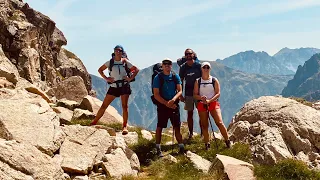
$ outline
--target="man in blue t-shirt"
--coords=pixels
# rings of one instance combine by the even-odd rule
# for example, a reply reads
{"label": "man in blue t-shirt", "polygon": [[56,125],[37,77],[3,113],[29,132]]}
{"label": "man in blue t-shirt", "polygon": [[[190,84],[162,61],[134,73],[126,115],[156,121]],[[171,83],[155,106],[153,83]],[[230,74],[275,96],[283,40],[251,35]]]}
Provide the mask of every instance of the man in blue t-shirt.
{"label": "man in blue t-shirt", "polygon": [[[186,62],[184,63],[180,66],[179,75],[181,77],[182,83],[182,85],[185,80],[185,87],[182,86],[184,91],[184,97],[183,94],[180,98],[181,101],[185,103],[184,109],[187,111],[187,119],[189,131],[189,139],[192,138],[193,134],[193,113],[194,107],[197,102],[193,97],[194,84],[195,84],[196,79],[201,77],[202,74],[201,67],[200,63],[195,60],[195,55],[193,51],[193,50],[189,48],[185,50],[185,54]],[[200,125],[200,130],[201,128],[201,123]]]}
{"label": "man in blue t-shirt", "polygon": [[182,142],[182,136],[180,132],[180,128],[181,124],[180,119],[179,105],[178,102],[179,98],[182,94],[182,90],[180,77],[176,74],[172,72],[172,62],[168,57],[162,61],[162,66],[163,72],[155,76],[152,87],[154,92],[154,98],[159,102],[157,106],[157,115],[158,119],[156,133],[156,144],[157,152],[158,156],[163,157],[160,145],[161,141],[162,129],[167,127],[168,120],[169,118],[174,129],[176,139],[179,144],[179,153],[184,154],[184,145]]}

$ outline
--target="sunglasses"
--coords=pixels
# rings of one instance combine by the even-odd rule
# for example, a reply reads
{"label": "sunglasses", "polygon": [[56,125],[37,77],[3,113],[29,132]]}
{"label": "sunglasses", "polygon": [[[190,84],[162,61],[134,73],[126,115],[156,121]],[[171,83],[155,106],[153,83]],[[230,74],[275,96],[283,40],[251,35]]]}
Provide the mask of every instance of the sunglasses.
{"label": "sunglasses", "polygon": [[194,53],[187,52],[189,53],[185,53],[186,57],[188,55],[192,55]]}
{"label": "sunglasses", "polygon": [[204,69],[210,69],[210,67],[206,65],[206,66],[201,67]]}
{"label": "sunglasses", "polygon": [[164,62],[163,65],[172,65],[172,63],[166,62]]}
{"label": "sunglasses", "polygon": [[113,51],[118,52],[122,52],[122,49],[116,49]]}

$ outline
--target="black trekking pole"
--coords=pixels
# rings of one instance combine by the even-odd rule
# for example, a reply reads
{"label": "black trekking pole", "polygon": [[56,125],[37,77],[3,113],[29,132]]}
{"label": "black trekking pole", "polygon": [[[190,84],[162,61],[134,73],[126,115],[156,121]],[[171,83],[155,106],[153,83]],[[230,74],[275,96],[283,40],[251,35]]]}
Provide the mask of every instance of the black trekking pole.
{"label": "black trekking pole", "polygon": [[208,119],[208,120],[210,124],[211,128],[215,143],[216,147],[217,152],[218,151],[218,147],[216,139],[213,128],[210,117],[210,114],[208,109],[208,105],[206,103],[205,107],[207,111]]}
{"label": "black trekking pole", "polygon": [[175,133],[174,128],[174,124],[173,126],[174,120],[175,112],[173,112],[172,125],[173,128],[171,129],[173,130],[172,133],[172,153],[173,155],[173,151],[174,147],[173,149],[174,143],[174,137]]}

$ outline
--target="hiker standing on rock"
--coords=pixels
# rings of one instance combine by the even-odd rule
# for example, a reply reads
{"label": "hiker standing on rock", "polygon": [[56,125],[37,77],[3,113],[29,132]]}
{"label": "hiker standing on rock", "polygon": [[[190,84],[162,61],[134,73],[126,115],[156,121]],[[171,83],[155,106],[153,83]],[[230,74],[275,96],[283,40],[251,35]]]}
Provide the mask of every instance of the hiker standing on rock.
{"label": "hiker standing on rock", "polygon": [[[107,81],[110,86],[104,99],[103,103],[98,112],[95,118],[91,123],[91,125],[95,125],[103,115],[105,111],[112,101],[117,97],[121,97],[123,115],[123,119],[122,134],[124,135],[128,133],[127,125],[128,119],[128,100],[131,93],[130,82],[134,80],[135,76],[139,73],[139,69],[130,62],[127,58],[123,58],[124,49],[121,45],[117,45],[114,49],[115,56],[104,64],[98,69],[99,74]],[[108,68],[109,70],[109,78],[102,72]]]}
{"label": "hiker standing on rock", "polygon": [[[195,54],[193,50],[189,48],[185,50],[185,56],[186,62],[182,64],[179,71],[179,75],[181,79],[182,83],[185,81],[185,86],[183,89],[183,84],[182,86],[184,93],[185,96],[182,95],[180,98],[181,101],[185,103],[184,109],[187,111],[187,119],[189,131],[189,139],[191,139],[193,135],[193,112],[196,101],[193,97],[193,94],[194,84],[197,78],[201,77],[201,67],[200,62],[196,61]],[[179,62],[184,61],[179,59],[176,61]],[[200,124],[200,129],[201,127],[201,122]]]}
{"label": "hiker standing on rock", "polygon": [[208,127],[210,119],[209,118],[209,113],[210,113],[225,140],[226,146],[230,149],[230,141],[227,132],[227,130],[223,122],[221,113],[220,104],[218,100],[220,96],[220,85],[218,79],[210,75],[211,66],[209,62],[205,62],[201,63],[202,77],[196,80],[194,86],[194,98],[199,101],[197,105],[199,116],[201,122],[202,130],[203,135],[206,149],[210,148]]}
{"label": "hiker standing on rock", "polygon": [[157,153],[159,157],[163,157],[160,145],[161,141],[162,129],[167,127],[168,120],[169,118],[174,129],[174,133],[179,145],[179,153],[184,154],[184,145],[182,142],[182,136],[180,132],[180,128],[181,124],[180,119],[179,102],[179,98],[182,93],[181,81],[179,76],[172,71],[172,62],[168,57],[162,61],[162,70],[164,71],[156,75],[153,81],[153,89],[154,97],[157,102],[157,115],[158,119],[156,133],[156,145]]}

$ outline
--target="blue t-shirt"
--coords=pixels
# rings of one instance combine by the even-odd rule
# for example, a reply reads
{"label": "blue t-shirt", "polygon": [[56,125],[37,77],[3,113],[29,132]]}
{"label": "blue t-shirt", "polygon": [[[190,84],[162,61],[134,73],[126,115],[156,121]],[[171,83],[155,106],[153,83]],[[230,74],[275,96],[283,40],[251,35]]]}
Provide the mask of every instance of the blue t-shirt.
{"label": "blue t-shirt", "polygon": [[[167,75],[161,74],[162,78],[163,76],[164,82],[162,86],[162,89],[158,91],[160,91],[160,95],[163,99],[167,100],[171,100],[176,94],[176,86],[175,82],[173,78],[174,78],[172,73],[169,74],[171,75]],[[160,77],[159,79],[160,74],[159,74],[155,76],[153,83],[152,88],[160,88]],[[176,79],[178,84],[182,84],[181,80],[178,74],[176,74]]]}

